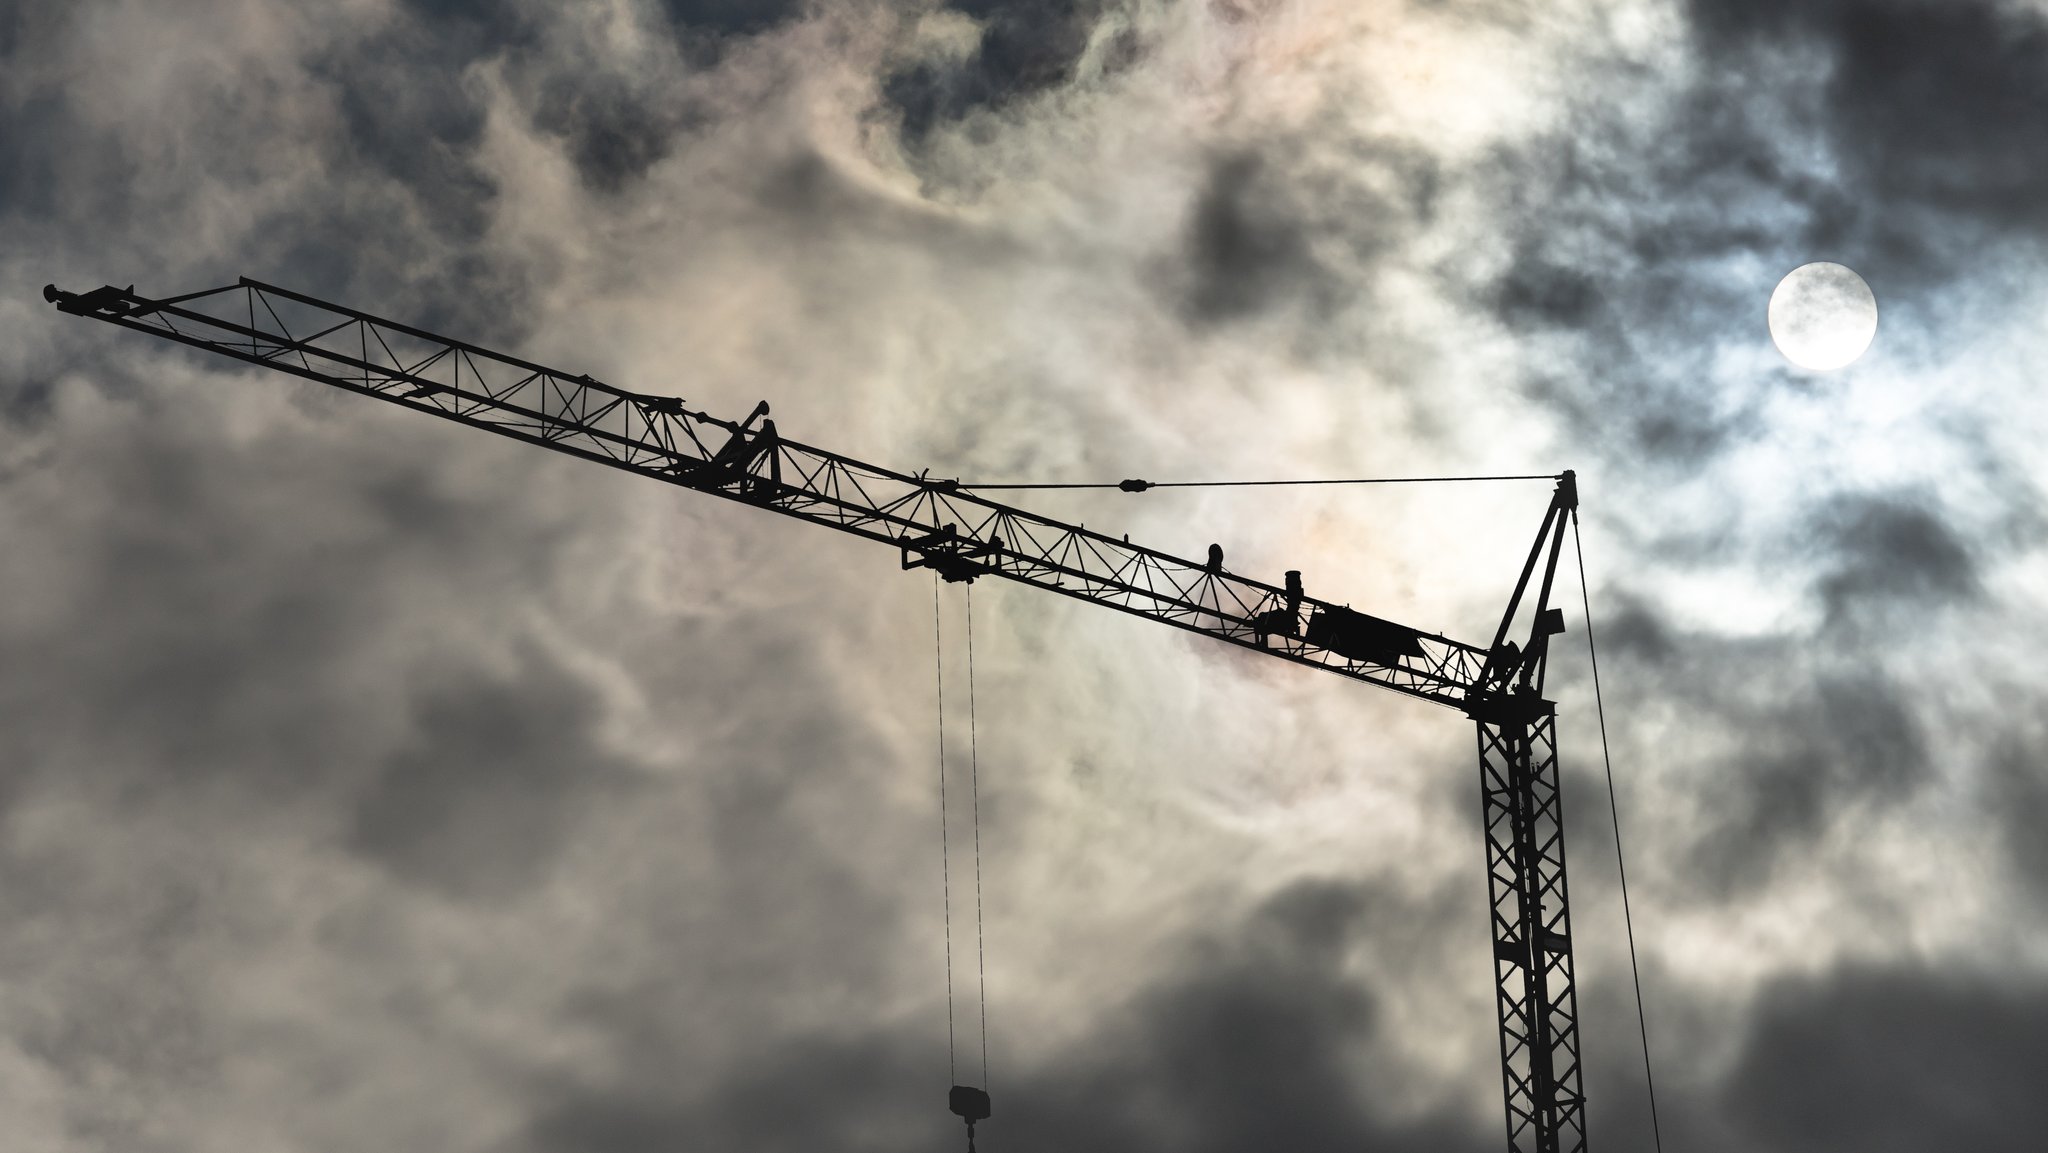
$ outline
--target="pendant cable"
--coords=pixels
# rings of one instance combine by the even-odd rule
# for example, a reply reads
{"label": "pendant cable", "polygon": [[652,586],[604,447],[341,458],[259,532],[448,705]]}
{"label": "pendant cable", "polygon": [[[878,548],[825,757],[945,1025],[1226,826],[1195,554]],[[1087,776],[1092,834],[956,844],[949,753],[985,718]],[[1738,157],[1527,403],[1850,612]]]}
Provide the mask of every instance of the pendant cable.
{"label": "pendant cable", "polygon": [[989,1089],[988,1057],[987,982],[982,873],[981,831],[979,818],[978,745],[975,699],[972,586],[969,582],[965,592],[970,734],[970,770],[975,881],[975,924],[977,948],[982,1067],[981,1089]]}
{"label": "pendant cable", "polygon": [[953,964],[951,911],[950,812],[944,737],[943,609],[939,574],[935,571],[933,584],[940,821],[945,938],[949,1090],[948,1101],[950,1111],[965,1121],[968,1153],[976,1153],[976,1124],[992,1115],[987,1087],[988,1071],[987,987],[979,811],[978,740],[974,683],[971,585],[966,600],[966,644],[967,648],[972,839],[974,863],[974,921],[981,1056],[981,1086],[964,1085],[959,1082],[957,1046],[957,1008]]}
{"label": "pendant cable", "polygon": [[945,716],[943,686],[943,638],[939,578],[935,571],[933,581],[934,601],[935,669],[937,712],[938,773],[944,925],[949,1081],[957,1082],[954,989],[951,941],[950,860],[944,730]]}
{"label": "pendant cable", "polygon": [[1571,513],[1574,547],[1578,565],[1591,668],[1613,830],[1641,1043],[1654,1146],[1658,1153],[1662,1153],[1661,1128],[1657,1107],[1641,980],[1625,866],[1613,770],[1600,683],[1590,598],[1577,512],[1574,508]]}
{"label": "pendant cable", "polygon": [[994,483],[978,484],[958,483],[956,487],[963,490],[989,491],[996,490],[1060,490],[1117,489],[1125,492],[1140,493],[1156,488],[1247,487],[1318,485],[1362,485],[1546,480],[1558,480],[1558,474],[1516,474],[1512,475],[1471,475],[1457,476],[1207,481],[1151,481],[1140,479],[1127,479],[1115,482],[1057,483]]}

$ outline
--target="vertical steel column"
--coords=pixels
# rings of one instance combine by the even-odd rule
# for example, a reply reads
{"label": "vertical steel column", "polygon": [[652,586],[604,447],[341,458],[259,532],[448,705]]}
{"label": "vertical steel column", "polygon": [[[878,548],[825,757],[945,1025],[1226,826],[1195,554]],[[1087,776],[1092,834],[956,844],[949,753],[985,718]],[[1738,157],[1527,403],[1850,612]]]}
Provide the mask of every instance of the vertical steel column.
{"label": "vertical steel column", "polygon": [[1551,703],[1531,697],[1501,696],[1495,707],[1475,709],[1483,796],[1508,1140],[1511,1153],[1584,1153],[1586,1142],[1577,1012],[1566,882],[1562,811]]}

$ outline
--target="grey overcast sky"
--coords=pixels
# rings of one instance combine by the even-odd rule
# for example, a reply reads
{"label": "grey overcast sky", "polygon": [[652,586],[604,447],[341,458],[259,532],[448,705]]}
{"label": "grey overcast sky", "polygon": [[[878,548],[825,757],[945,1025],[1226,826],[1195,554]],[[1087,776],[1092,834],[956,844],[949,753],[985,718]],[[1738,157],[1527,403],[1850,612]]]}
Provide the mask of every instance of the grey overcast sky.
{"label": "grey overcast sky", "polygon": [[[1672,1153],[2033,1152],[2048,1125],[2048,530],[2039,447],[2048,435],[2048,5],[2036,0],[259,0],[0,0],[0,1110],[9,1151],[573,1153],[951,1150],[935,769],[933,587],[873,545],[61,316],[40,299],[44,282],[166,295],[253,276],[733,416],[768,398],[786,435],[890,466],[1000,481],[1578,471],[1667,1149]],[[973,595],[993,1118],[982,1148],[1157,1153],[1499,1150],[1503,1139],[1471,731],[1458,715],[1032,591],[982,582]],[[1221,541],[1234,568],[1434,631],[1483,640],[1548,496],[1543,484],[1481,488],[1046,494],[1034,505],[1186,556]],[[1557,662],[1594,1149],[1648,1149],[1650,1140],[1582,623],[1576,609]],[[1764,305],[1786,271],[1818,259],[1858,268],[1880,300],[1877,344],[1841,373],[1801,373],[1770,346]],[[965,594],[942,595],[949,670],[964,670]]]}

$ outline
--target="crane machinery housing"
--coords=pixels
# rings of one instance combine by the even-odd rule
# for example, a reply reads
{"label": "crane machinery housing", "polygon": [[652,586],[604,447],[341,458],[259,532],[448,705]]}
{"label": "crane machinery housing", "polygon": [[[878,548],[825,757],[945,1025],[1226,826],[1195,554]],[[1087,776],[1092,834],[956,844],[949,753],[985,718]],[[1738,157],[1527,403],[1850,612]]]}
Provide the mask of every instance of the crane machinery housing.
{"label": "crane machinery housing", "polygon": [[[1428,633],[1307,595],[1297,571],[1276,585],[1225,572],[1218,548],[1203,562],[1189,561],[988,499],[956,481],[902,473],[781,437],[764,401],[739,422],[688,409],[679,398],[628,391],[244,277],[235,284],[158,299],[110,285],[78,294],[46,286],[44,297],[65,313],[99,320],[674,484],[858,535],[899,550],[904,569],[927,567],[949,582],[998,577],[1091,602],[1458,710],[1475,722],[1490,903],[1490,929],[1509,1153],[1583,1153],[1587,1143],[1554,704],[1544,696],[1549,639],[1564,630],[1562,611],[1549,603],[1566,527],[1577,515],[1574,473],[1562,473],[1495,635],[1483,646]],[[1509,634],[1524,619],[1528,630],[1518,643]],[[986,1116],[986,1098],[969,1104]]]}

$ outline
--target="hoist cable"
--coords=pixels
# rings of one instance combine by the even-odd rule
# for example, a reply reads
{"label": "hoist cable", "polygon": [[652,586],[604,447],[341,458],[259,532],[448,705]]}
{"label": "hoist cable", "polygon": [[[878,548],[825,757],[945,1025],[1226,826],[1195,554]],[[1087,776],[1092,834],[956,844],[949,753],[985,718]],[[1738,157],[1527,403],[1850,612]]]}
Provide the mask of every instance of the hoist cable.
{"label": "hoist cable", "polygon": [[970,731],[970,769],[975,875],[975,920],[979,975],[981,1045],[982,1049],[982,1089],[988,1090],[988,1039],[986,962],[978,788],[978,741],[975,704],[972,586],[969,582],[965,593],[967,654],[969,681]]}
{"label": "hoist cable", "polygon": [[1051,490],[1118,489],[1129,492],[1142,492],[1154,488],[1296,486],[1303,485],[1353,485],[1548,480],[1558,480],[1558,474],[1518,474],[1454,476],[1213,481],[1172,481],[1160,482],[1131,479],[1115,482],[1069,483],[1019,483],[957,484],[958,488],[968,490]]}
{"label": "hoist cable", "polygon": [[1636,1004],[1655,1149],[1661,1153],[1661,1127],[1657,1110],[1642,988],[1619,822],[1618,806],[1599,673],[1590,598],[1577,512],[1574,508],[1571,513],[1574,545],[1579,571],[1590,661],[1615,844],[1618,870]]}
{"label": "hoist cable", "polygon": [[944,906],[945,973],[946,977],[949,1081],[957,1083],[953,970],[952,965],[950,913],[950,858],[944,738],[943,670],[943,649],[939,578],[934,571],[935,670],[937,709],[939,808],[941,837],[942,891]]}

